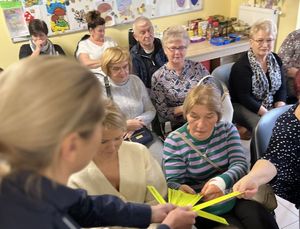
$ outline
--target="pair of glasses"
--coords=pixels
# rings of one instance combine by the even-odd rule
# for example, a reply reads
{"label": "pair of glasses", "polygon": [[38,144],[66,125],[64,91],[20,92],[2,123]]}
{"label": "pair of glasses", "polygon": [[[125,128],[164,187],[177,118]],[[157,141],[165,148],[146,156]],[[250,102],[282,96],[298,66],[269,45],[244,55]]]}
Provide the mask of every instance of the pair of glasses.
{"label": "pair of glasses", "polygon": [[121,72],[123,70],[124,71],[128,71],[129,69],[129,64],[127,64],[123,66],[111,66],[111,68],[110,69],[115,72]]}
{"label": "pair of glasses", "polygon": [[167,47],[167,50],[168,48],[171,52],[175,52],[176,50],[181,52],[186,50],[187,48],[187,46],[180,46],[178,47]]}
{"label": "pair of glasses", "polygon": [[259,45],[261,46],[262,45],[265,43],[269,44],[268,45],[272,43],[274,40],[275,39],[260,39],[254,40],[253,38],[253,42],[254,41]]}

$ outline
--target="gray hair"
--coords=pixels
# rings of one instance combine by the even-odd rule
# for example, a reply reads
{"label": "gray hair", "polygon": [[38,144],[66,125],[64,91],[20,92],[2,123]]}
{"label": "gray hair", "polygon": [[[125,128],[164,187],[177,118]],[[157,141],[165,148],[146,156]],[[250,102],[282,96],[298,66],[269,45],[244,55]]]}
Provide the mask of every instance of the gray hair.
{"label": "gray hair", "polygon": [[163,33],[162,42],[162,43],[165,48],[168,44],[178,40],[182,40],[185,41],[186,45],[188,46],[190,42],[189,36],[186,30],[183,26],[179,25],[178,25],[167,28]]}
{"label": "gray hair", "polygon": [[261,30],[266,32],[270,34],[275,38],[277,34],[277,28],[273,21],[272,21],[268,19],[262,19],[264,20],[259,20],[252,25],[249,34],[250,38],[254,38],[253,37],[257,32]]}

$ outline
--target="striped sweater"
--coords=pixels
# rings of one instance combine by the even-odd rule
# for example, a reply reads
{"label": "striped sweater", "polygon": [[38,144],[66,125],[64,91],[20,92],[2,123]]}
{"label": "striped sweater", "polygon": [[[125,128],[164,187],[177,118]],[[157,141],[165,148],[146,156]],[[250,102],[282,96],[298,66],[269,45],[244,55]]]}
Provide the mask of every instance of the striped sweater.
{"label": "striped sweater", "polygon": [[186,136],[196,147],[201,152],[206,155],[224,171],[223,173],[218,172],[213,166],[204,159],[177,135],[173,132],[169,134],[164,143],[163,156],[163,165],[167,181],[170,188],[178,189],[182,184],[186,184],[192,187],[196,192],[200,192],[206,181],[217,176],[223,179],[226,185],[226,189],[231,188],[235,182],[247,173],[248,168],[245,156],[237,130],[233,124],[228,122],[218,122],[215,126],[212,135],[207,139],[202,141],[198,140],[190,135],[187,129],[187,124],[184,125],[176,130]]}

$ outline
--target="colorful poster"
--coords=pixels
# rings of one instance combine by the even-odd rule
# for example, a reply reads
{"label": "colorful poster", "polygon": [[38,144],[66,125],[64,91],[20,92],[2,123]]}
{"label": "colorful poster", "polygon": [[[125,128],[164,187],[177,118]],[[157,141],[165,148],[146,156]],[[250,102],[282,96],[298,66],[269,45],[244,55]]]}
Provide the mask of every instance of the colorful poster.
{"label": "colorful poster", "polygon": [[105,18],[106,26],[112,26],[116,24],[116,20],[118,17],[114,9],[113,8],[113,1],[111,0],[96,0],[95,3],[95,8],[101,13],[101,17]]}
{"label": "colorful poster", "polygon": [[24,15],[24,13],[23,8],[14,8],[10,9],[3,9],[3,12],[8,30],[12,38],[28,36],[29,34],[28,28],[23,15]]}
{"label": "colorful poster", "polygon": [[53,2],[47,2],[46,8],[47,6],[47,12],[50,16],[51,31],[55,33],[61,31],[59,32],[63,32],[70,29],[69,23],[67,19],[65,2],[62,0],[61,1]]}

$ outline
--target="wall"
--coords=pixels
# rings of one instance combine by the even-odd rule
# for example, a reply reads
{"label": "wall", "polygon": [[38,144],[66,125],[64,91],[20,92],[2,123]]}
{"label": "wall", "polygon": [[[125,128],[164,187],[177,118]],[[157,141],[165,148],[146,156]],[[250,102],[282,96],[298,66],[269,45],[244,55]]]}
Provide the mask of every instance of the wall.
{"label": "wall", "polygon": [[[281,8],[282,13],[279,17],[278,29],[278,33],[277,40],[275,46],[275,50],[278,51],[282,42],[288,34],[297,28],[297,25],[298,13],[300,13],[300,0],[281,0],[279,5]],[[230,11],[230,15],[233,16],[237,17],[238,15],[238,9],[240,4],[245,2],[245,0],[232,0],[231,3]]]}
{"label": "wall", "polygon": [[[189,20],[201,17],[204,18],[210,15],[215,14],[221,14],[229,17],[230,9],[230,1],[226,0],[217,0],[218,4],[214,1],[208,0],[203,0],[203,10],[195,12],[173,16],[165,17],[157,19],[153,19],[153,24],[157,25],[161,31],[172,25],[179,24],[186,25],[188,20]],[[20,46],[24,43],[13,43],[9,37],[8,31],[6,27],[4,19],[2,10],[0,10],[0,31],[2,31],[0,37],[0,67],[5,68],[12,63],[18,60],[18,55]],[[69,56],[73,56],[74,51],[78,41],[83,36],[84,32],[70,34],[50,38],[55,43],[60,44]],[[112,37],[122,46],[128,46],[128,40],[127,36],[128,30],[131,26],[131,24],[122,25],[113,27],[106,30],[106,34]]]}

